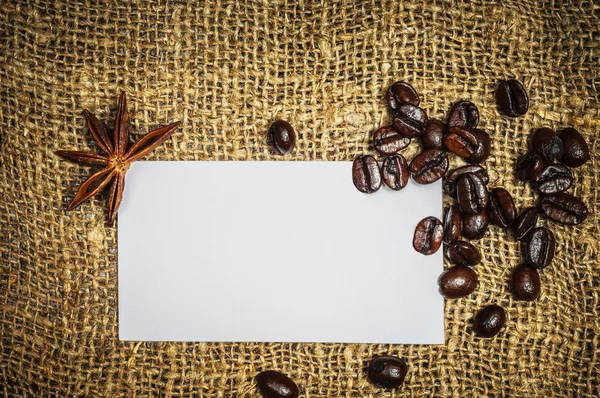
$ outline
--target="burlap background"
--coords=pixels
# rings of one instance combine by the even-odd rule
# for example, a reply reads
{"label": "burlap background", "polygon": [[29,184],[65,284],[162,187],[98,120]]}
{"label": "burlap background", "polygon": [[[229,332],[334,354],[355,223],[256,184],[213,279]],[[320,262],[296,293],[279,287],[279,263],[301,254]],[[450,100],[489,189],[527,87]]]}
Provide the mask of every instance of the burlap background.
{"label": "burlap background", "polygon": [[[600,56],[600,7],[590,2],[526,1],[479,4],[412,1],[281,1],[219,0],[207,3],[184,0],[164,2],[91,1],[9,0],[0,5],[0,242],[0,396],[183,396],[258,397],[253,378],[260,370],[279,368],[297,381],[304,397],[429,396],[599,396],[600,359],[598,186],[600,173],[599,118]],[[520,262],[518,246],[496,227],[481,241],[484,263],[477,267],[482,284],[469,298],[446,302],[446,344],[440,347],[320,344],[235,344],[121,343],[117,338],[116,230],[104,227],[105,195],[69,214],[64,208],[90,170],[66,163],[53,154],[54,149],[95,149],[80,113],[86,107],[105,120],[113,119],[119,89],[128,91],[134,138],[171,120],[183,120],[183,128],[148,158],[166,160],[277,159],[265,144],[264,132],[274,117],[288,118],[300,135],[292,160],[348,160],[368,150],[370,132],[388,120],[384,99],[385,88],[397,79],[409,80],[422,95],[422,106],[434,117],[443,117],[452,101],[471,98],[480,108],[483,127],[493,135],[492,154],[487,162],[493,186],[504,186],[516,197],[519,208],[534,202],[533,191],[517,182],[511,173],[515,157],[524,151],[529,130],[542,126],[575,126],[589,139],[593,160],[575,172],[578,184],[571,191],[586,200],[592,215],[576,229],[551,225],[560,242],[553,265],[542,272],[543,294],[535,303],[515,302],[506,286],[512,268]],[[389,353],[406,357],[411,370],[404,386],[397,392],[384,392],[367,383],[363,367],[374,354]],[[533,103],[527,116],[516,120],[501,118],[495,110],[492,93],[499,78],[515,77],[524,82]],[[504,305],[510,318],[506,331],[490,341],[473,337],[469,323],[476,310],[489,301]]]}

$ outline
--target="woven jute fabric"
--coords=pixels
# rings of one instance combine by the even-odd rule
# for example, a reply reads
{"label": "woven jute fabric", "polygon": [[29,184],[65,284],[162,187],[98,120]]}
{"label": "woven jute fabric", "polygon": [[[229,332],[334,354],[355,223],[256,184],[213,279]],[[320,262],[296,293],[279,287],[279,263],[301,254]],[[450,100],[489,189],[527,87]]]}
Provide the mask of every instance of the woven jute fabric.
{"label": "woven jute fabric", "polygon": [[[344,397],[469,396],[492,397],[599,396],[600,344],[598,188],[600,181],[600,145],[596,138],[600,129],[600,6],[592,2],[540,1],[473,2],[340,0],[330,1],[159,1],[7,0],[0,7],[0,396],[112,397],[174,396],[258,397],[254,377],[259,371],[275,368],[295,379],[305,397]],[[484,262],[476,267],[481,283],[474,295],[445,303],[445,345],[435,346],[347,344],[169,343],[122,342],[118,341],[116,228],[105,228],[106,196],[97,197],[70,213],[65,208],[91,170],[60,160],[53,152],[58,149],[96,150],[81,113],[85,107],[107,122],[113,120],[119,91],[128,92],[133,139],[166,122],[181,120],[184,125],[146,160],[282,160],[266,144],[265,131],[276,117],[289,120],[299,135],[295,152],[284,159],[342,161],[369,152],[370,132],[390,121],[384,98],[387,87],[396,80],[408,80],[419,92],[430,117],[444,118],[452,102],[468,98],[479,106],[482,127],[491,134],[490,186],[507,188],[520,208],[536,203],[534,191],[513,177],[514,159],[526,151],[528,134],[536,127],[574,126],[588,139],[593,159],[574,171],[576,182],[570,191],[588,204],[591,215],[578,227],[563,227],[541,220],[555,232],[559,244],[553,264],[541,272],[543,295],[531,304],[513,299],[508,284],[512,270],[521,260],[519,246],[509,234],[493,226],[479,245]],[[366,381],[365,366],[376,353],[405,357],[410,369],[405,384],[397,391],[380,390]],[[526,116],[513,120],[497,114],[493,93],[499,79],[518,78],[530,93],[531,107]],[[470,324],[475,312],[487,303],[498,303],[507,310],[507,328],[494,339],[474,337]],[[416,142],[406,154],[410,158],[418,148]]]}

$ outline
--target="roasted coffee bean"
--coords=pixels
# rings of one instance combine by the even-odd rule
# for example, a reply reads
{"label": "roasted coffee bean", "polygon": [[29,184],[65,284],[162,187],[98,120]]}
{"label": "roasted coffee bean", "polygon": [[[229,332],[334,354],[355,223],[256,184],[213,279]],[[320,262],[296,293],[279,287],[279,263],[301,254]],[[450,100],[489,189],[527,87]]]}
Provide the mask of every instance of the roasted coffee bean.
{"label": "roasted coffee bean", "polygon": [[464,241],[457,241],[449,245],[447,252],[447,257],[453,264],[467,266],[474,266],[480,263],[481,259],[481,256],[478,250],[471,243]]}
{"label": "roasted coffee bean", "polygon": [[465,238],[473,240],[481,239],[485,234],[487,230],[489,223],[489,217],[487,211],[483,210],[482,212],[475,214],[464,214],[463,219],[463,229],[462,234]]}
{"label": "roasted coffee bean", "polygon": [[484,131],[476,128],[473,132],[477,138],[478,144],[474,154],[464,159],[469,163],[480,163],[484,161],[489,157],[491,149],[490,137],[488,133]]}
{"label": "roasted coffee bean", "polygon": [[456,198],[456,183],[459,178],[463,175],[468,173],[472,173],[478,175],[487,186],[489,181],[489,177],[487,171],[482,166],[478,165],[468,165],[452,170],[445,178],[443,184],[444,191],[449,195]]}
{"label": "roasted coffee bean", "polygon": [[258,387],[264,398],[296,398],[299,394],[299,390],[296,383],[284,374],[271,370],[259,373],[256,378]]}
{"label": "roasted coffee bean", "polygon": [[296,135],[294,130],[290,124],[286,121],[282,120],[278,120],[271,124],[268,134],[268,139],[271,144],[276,150],[279,154],[284,155],[289,154],[293,149],[295,145],[296,139]]}
{"label": "roasted coffee bean", "polygon": [[494,188],[490,193],[489,197],[488,214],[491,222],[496,225],[502,228],[507,228],[512,227],[516,217],[516,208],[512,197],[506,189],[502,188]]}
{"label": "roasted coffee bean", "polygon": [[498,334],[506,322],[506,317],[505,310],[501,307],[497,305],[489,305],[479,311],[474,318],[473,323],[473,330],[479,337],[490,338]]}
{"label": "roasted coffee bean", "polygon": [[459,239],[462,231],[462,223],[463,217],[461,211],[457,205],[453,205],[446,208],[444,214],[443,220],[444,230],[444,241],[448,243],[453,242]]}
{"label": "roasted coffee bean", "polygon": [[462,175],[456,182],[457,203],[465,213],[474,214],[478,213],[486,209],[489,201],[489,197],[486,185],[478,175],[470,173]]}
{"label": "roasted coffee bean", "polygon": [[439,292],[446,298],[459,298],[467,296],[475,290],[478,284],[478,276],[472,268],[465,266],[457,265],[443,272],[438,279]]}
{"label": "roasted coffee bean", "polygon": [[562,142],[564,150],[562,159],[561,160],[564,164],[570,167],[579,167],[589,160],[590,157],[588,145],[582,135],[574,128],[567,128],[558,132],[558,135]]}
{"label": "roasted coffee bean", "polygon": [[375,192],[380,188],[382,180],[379,166],[375,158],[369,155],[364,155],[354,159],[352,174],[354,184],[358,190],[364,193],[371,193]]}
{"label": "roasted coffee bean", "polygon": [[423,134],[425,130],[425,126],[428,120],[426,112],[417,106],[406,104],[399,107],[396,114],[393,119],[392,125],[399,133],[405,137],[411,138],[419,136]]}
{"label": "roasted coffee bean", "polygon": [[558,223],[568,225],[576,225],[584,221],[588,215],[588,209],[584,202],[580,199],[564,192],[551,195],[545,195],[540,198],[538,208],[546,217]]}
{"label": "roasted coffee bean", "polygon": [[401,155],[394,155],[384,159],[382,166],[382,172],[383,180],[388,187],[397,191],[402,189],[407,185],[409,177],[408,165],[406,159]]}
{"label": "roasted coffee bean", "polygon": [[444,146],[451,152],[461,157],[465,158],[474,155],[477,149],[479,142],[475,134],[465,128],[457,127],[450,127],[447,134],[444,136],[443,141]]}
{"label": "roasted coffee bean", "polygon": [[521,248],[523,256],[526,261],[528,266],[539,269],[547,267],[551,262],[554,256],[555,250],[555,241],[554,234],[546,228],[542,227],[538,227],[533,229],[521,242]]}
{"label": "roasted coffee bean", "polygon": [[409,166],[412,177],[414,181],[420,184],[427,184],[435,182],[445,174],[448,168],[448,157],[444,151],[436,149],[428,149],[414,157]]}
{"label": "roasted coffee bean", "polygon": [[552,194],[562,192],[568,189],[573,184],[573,176],[569,168],[564,165],[555,164],[546,166],[542,169],[542,171],[535,180],[534,183],[535,188],[542,194]]}
{"label": "roasted coffee bean", "polygon": [[538,211],[536,207],[530,207],[523,210],[519,216],[515,220],[513,229],[514,235],[517,240],[523,239],[536,225],[538,218]]}
{"label": "roasted coffee bean", "polygon": [[389,108],[393,111],[396,111],[401,105],[408,104],[418,106],[420,102],[419,97],[415,89],[409,84],[405,82],[401,81],[395,83],[388,89],[386,97]]}
{"label": "roasted coffee bean", "polygon": [[415,250],[425,255],[430,255],[438,251],[443,239],[443,227],[441,221],[435,217],[426,217],[418,223],[415,229],[413,240],[413,246]]}
{"label": "roasted coffee bean", "polygon": [[368,377],[371,382],[376,385],[383,388],[396,388],[402,385],[407,374],[408,370],[406,360],[391,356],[377,356],[370,361],[368,368]]}
{"label": "roasted coffee bean", "polygon": [[424,134],[420,138],[421,142],[424,148],[428,148],[443,149],[443,139],[446,132],[446,125],[441,121],[437,119],[429,119],[425,126]]}
{"label": "roasted coffee bean", "polygon": [[521,181],[534,181],[541,172],[544,166],[544,162],[542,156],[535,152],[529,152],[519,159],[516,166],[516,170],[517,178]]}
{"label": "roasted coffee bean", "polygon": [[563,143],[556,133],[551,128],[540,128],[535,130],[531,137],[530,149],[540,154],[545,164],[552,164],[555,159],[560,160],[564,153]]}
{"label": "roasted coffee bean", "polygon": [[511,285],[511,290],[513,294],[517,299],[527,301],[532,301],[539,297],[541,290],[539,272],[534,268],[521,264],[515,268],[512,274]]}
{"label": "roasted coffee bean", "polygon": [[478,109],[472,102],[468,101],[459,101],[453,105],[449,113],[447,123],[449,127],[457,127],[468,128],[472,129],[476,128],[479,122],[479,114]]}
{"label": "roasted coffee bean", "polygon": [[389,155],[394,154],[406,148],[410,143],[410,139],[400,135],[392,126],[384,126],[375,131],[373,135],[373,144],[376,151],[383,155]]}
{"label": "roasted coffee bean", "polygon": [[529,101],[528,96],[524,88],[518,80],[509,80],[507,81],[501,81],[496,90],[495,96],[497,105],[500,111],[507,116],[516,117],[523,115],[527,112],[529,105]]}

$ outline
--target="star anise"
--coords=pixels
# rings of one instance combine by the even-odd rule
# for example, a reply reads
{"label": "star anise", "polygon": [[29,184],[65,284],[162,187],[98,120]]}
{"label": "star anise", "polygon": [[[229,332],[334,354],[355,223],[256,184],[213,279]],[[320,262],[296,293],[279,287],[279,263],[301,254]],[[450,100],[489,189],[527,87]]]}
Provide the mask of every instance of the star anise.
{"label": "star anise", "polygon": [[126,101],[126,93],[122,92],[119,98],[118,109],[115,120],[115,126],[112,139],[108,134],[106,126],[87,110],[83,111],[89,129],[97,145],[104,151],[106,155],[100,155],[88,152],[78,151],[69,151],[57,150],[56,154],[69,161],[88,166],[103,166],[104,168],[90,176],[86,181],[82,183],[77,193],[68,206],[69,211],[73,210],[85,201],[98,193],[105,187],[112,182],[108,200],[108,206],[107,225],[110,226],[114,223],[124,190],[125,175],[131,163],[145,156],[171,136],[175,129],[179,126],[181,122],[175,122],[161,128],[151,131],[133,145],[129,146],[129,119]]}

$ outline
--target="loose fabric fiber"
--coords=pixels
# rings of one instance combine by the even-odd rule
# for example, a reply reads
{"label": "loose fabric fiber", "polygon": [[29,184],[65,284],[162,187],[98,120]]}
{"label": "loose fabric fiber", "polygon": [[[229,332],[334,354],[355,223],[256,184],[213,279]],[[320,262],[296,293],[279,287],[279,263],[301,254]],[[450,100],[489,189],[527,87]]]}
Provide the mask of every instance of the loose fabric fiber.
{"label": "loose fabric fiber", "polygon": [[[487,397],[599,397],[600,344],[598,187],[600,176],[600,90],[600,5],[590,2],[516,0],[512,1],[276,1],[220,0],[209,2],[182,0],[161,1],[7,0],[0,5],[0,377],[1,397],[259,397],[254,375],[263,370],[276,369],[288,374],[300,387],[302,397],[406,397],[410,396]],[[591,215],[580,226],[566,227],[543,221],[556,234],[558,245],[553,264],[541,272],[543,294],[535,303],[518,302],[511,295],[508,283],[513,268],[521,262],[519,246],[508,233],[494,226],[478,244],[484,259],[476,268],[481,284],[468,298],[445,301],[445,345],[437,346],[345,344],[151,343],[118,341],[116,228],[105,228],[106,195],[99,196],[70,213],[65,208],[91,170],[62,161],[53,152],[58,149],[99,150],[91,139],[81,112],[87,108],[105,122],[113,122],[119,91],[127,91],[133,141],[154,128],[180,119],[184,126],[145,160],[313,160],[346,161],[368,152],[372,130],[391,121],[385,102],[385,90],[396,80],[406,80],[416,88],[430,117],[444,118],[452,102],[468,98],[480,108],[482,126],[492,137],[491,156],[485,163],[490,175],[490,187],[504,187],[514,196],[518,209],[536,203],[535,191],[514,179],[514,160],[526,151],[528,135],[535,127],[575,127],[587,138],[593,159],[574,171],[576,181],[570,192],[586,201]],[[397,392],[378,389],[367,381],[365,366],[375,354],[393,354],[407,359],[409,372],[404,384]],[[532,100],[528,114],[516,119],[501,117],[494,106],[494,90],[499,80],[513,77],[522,81]],[[475,313],[489,302],[503,305],[508,317],[506,329],[493,339],[476,338],[470,324]],[[277,117],[290,121],[299,135],[293,155],[278,157],[266,144],[266,129]],[[419,148],[415,141],[406,153],[409,160]]]}

